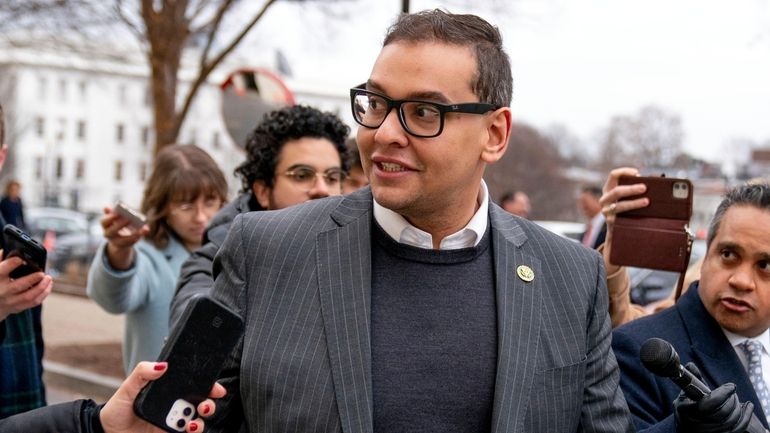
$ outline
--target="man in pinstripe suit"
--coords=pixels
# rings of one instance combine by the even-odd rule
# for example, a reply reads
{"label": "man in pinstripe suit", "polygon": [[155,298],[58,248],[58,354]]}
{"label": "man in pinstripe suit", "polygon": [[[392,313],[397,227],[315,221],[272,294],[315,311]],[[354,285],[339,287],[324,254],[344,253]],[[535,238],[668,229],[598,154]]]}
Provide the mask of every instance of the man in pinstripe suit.
{"label": "man in pinstripe suit", "polygon": [[491,203],[482,176],[486,165],[499,160],[507,149],[511,123],[512,72],[497,29],[474,15],[455,15],[438,10],[400,16],[387,35],[367,83],[351,89],[352,110],[359,127],[357,141],[371,186],[347,196],[318,200],[279,211],[244,214],[236,218],[214,264],[215,296],[241,313],[246,323],[243,339],[220,378],[230,394],[218,403],[217,419],[206,422],[211,431],[292,432],[614,432],[631,431],[627,406],[618,386],[618,368],[611,350],[605,279],[599,255],[545,231]]}

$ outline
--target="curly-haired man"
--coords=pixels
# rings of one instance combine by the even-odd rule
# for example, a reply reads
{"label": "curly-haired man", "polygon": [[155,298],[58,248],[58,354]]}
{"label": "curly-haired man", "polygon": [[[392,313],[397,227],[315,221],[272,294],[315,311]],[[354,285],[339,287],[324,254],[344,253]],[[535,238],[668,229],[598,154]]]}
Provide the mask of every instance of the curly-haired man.
{"label": "curly-haired man", "polygon": [[212,261],[227,233],[231,222],[238,214],[252,211],[281,209],[313,199],[342,194],[342,186],[345,179],[348,161],[346,143],[350,130],[336,115],[307,106],[297,105],[275,110],[266,114],[250,135],[246,147],[247,158],[235,171],[242,181],[242,192],[240,196],[221,210],[212,220],[204,237],[204,245],[193,253],[183,266],[175,295],[171,307],[171,326],[177,321],[191,297],[197,294],[206,292],[213,286]]}

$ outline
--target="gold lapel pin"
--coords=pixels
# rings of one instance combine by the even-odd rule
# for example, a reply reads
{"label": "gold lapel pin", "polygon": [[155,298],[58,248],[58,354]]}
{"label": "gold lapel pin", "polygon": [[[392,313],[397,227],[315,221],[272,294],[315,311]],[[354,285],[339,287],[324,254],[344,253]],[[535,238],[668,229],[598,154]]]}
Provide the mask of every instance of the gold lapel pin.
{"label": "gold lapel pin", "polygon": [[518,277],[522,280],[526,282],[531,282],[534,278],[534,271],[529,267],[525,265],[519,265],[516,270]]}

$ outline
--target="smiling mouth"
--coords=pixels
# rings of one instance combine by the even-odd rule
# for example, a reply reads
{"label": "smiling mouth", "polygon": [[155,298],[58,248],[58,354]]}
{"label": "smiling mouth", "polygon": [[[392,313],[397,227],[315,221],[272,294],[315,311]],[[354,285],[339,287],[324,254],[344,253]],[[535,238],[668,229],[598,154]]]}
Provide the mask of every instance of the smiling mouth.
{"label": "smiling mouth", "polygon": [[407,171],[407,169],[399,164],[386,162],[380,162],[378,164],[381,170],[385,171],[386,172],[396,172]]}

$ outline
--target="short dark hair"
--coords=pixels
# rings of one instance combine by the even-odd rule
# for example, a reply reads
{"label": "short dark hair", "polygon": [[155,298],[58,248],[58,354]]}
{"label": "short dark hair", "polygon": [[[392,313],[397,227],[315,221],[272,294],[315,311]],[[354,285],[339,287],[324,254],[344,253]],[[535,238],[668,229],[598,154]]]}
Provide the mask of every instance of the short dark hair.
{"label": "short dark hair", "polygon": [[511,102],[513,83],[510,61],[502,46],[502,38],[499,29],[478,16],[469,14],[452,14],[439,9],[409,14],[401,14],[388,30],[382,46],[401,41],[408,42],[436,42],[469,47],[475,53],[477,69],[476,75],[472,78],[471,87],[481,102],[501,106],[509,106]]}
{"label": "short dark hair", "polygon": [[2,106],[2,104],[0,104],[0,146],[1,146],[6,143],[5,142],[5,127],[4,114]]}
{"label": "short dark hair", "polygon": [[728,191],[716,210],[709,226],[707,238],[707,246],[710,246],[718,231],[726,211],[733,206],[751,206],[761,210],[770,211],[770,186],[766,183],[752,183],[742,185]]}
{"label": "short dark hair", "polygon": [[594,185],[587,185],[589,186],[584,186],[581,191],[581,192],[590,194],[591,195],[598,199],[602,196],[603,192],[602,188],[598,186]]}
{"label": "short dark hair", "polygon": [[347,150],[345,142],[350,132],[350,128],[346,125],[334,114],[303,105],[294,105],[268,112],[250,135],[245,146],[247,159],[235,169],[235,174],[241,178],[243,192],[250,192],[253,184],[258,180],[264,182],[267,187],[272,187],[274,183],[275,169],[278,163],[278,158],[283,147],[288,141],[309,137],[328,139],[333,143],[340,155],[342,169],[347,171]]}

